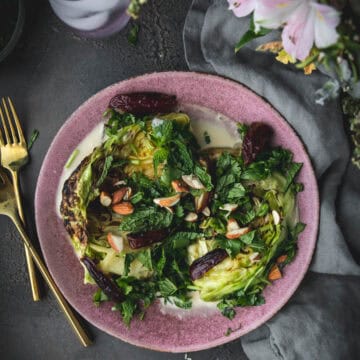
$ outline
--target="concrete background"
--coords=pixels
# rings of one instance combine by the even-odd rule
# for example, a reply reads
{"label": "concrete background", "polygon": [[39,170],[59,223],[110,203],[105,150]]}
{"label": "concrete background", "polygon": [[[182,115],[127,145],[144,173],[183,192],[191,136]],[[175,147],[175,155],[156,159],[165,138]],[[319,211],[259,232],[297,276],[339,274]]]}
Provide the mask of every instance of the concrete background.
{"label": "concrete background", "polygon": [[[35,128],[40,130],[40,136],[32,150],[32,160],[22,173],[21,180],[29,232],[36,243],[33,202],[37,178],[42,162],[50,143],[65,120],[82,102],[99,90],[111,84],[130,77],[150,72],[169,70],[187,70],[182,46],[182,28],[191,0],[151,0],[144,10],[139,23],[141,28],[136,48],[127,42],[126,35],[130,27],[109,39],[100,41],[83,39],[74,34],[56,18],[46,0],[25,0],[27,8],[26,21],[24,33],[16,49],[6,61],[0,64],[0,96],[12,96],[28,137]],[[86,349],[82,348],[59,309],[52,295],[44,287],[42,302],[32,303],[25,264],[23,247],[13,226],[7,218],[0,217],[0,359],[124,359],[139,360],[166,359],[175,360],[186,359],[185,354],[169,354],[150,351],[129,345],[104,333],[90,325],[86,324],[94,339],[94,345]],[[193,360],[213,360],[247,359],[238,340],[225,346],[187,355]]]}

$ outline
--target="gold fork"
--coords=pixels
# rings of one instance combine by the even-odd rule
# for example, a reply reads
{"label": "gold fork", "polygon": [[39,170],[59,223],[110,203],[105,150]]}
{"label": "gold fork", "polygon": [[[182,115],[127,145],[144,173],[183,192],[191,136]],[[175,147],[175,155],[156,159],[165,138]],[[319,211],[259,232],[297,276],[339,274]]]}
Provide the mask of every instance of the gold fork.
{"label": "gold fork", "polygon": [[[24,137],[20,122],[12,102],[8,96],[6,103],[5,98],[2,98],[2,104],[4,109],[4,113],[3,112],[0,104],[0,115],[4,130],[5,141],[0,128],[0,149],[1,165],[5,168],[9,170],[12,176],[19,215],[24,225],[25,224],[19,186],[18,173],[21,167],[25,165],[28,161],[28,153],[26,141]],[[29,252],[25,246],[26,259],[30,282],[33,299],[35,301],[40,300],[40,296],[39,287],[36,276],[35,267]],[[4,116],[5,113],[11,134],[11,138]],[[10,108],[13,119],[13,122],[11,119],[10,112],[7,103],[7,101]],[[16,132],[13,123],[14,123],[15,121]]]}
{"label": "gold fork", "polygon": [[50,288],[72,327],[82,344],[82,345],[87,346],[91,344],[91,342],[81,325],[55,283],[39,255],[35,249],[26,233],[18,215],[17,210],[16,197],[14,192],[14,188],[4,170],[0,168],[0,215],[6,215],[11,219],[17,228],[23,240],[25,245],[36,264],[43,277]]}

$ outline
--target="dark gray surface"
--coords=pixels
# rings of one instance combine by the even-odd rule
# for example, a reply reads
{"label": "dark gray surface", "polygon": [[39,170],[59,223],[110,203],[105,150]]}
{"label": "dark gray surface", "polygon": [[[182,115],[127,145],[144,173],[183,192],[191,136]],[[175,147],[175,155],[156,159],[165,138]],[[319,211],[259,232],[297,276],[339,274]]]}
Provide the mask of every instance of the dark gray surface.
{"label": "dark gray surface", "polygon": [[[16,50],[5,62],[0,64],[0,96],[9,95],[13,97],[27,135],[35,128],[40,129],[40,136],[32,151],[33,157],[30,165],[23,170],[22,177],[26,215],[34,236],[33,201],[37,178],[43,159],[51,141],[67,117],[85,100],[99,90],[115,82],[134,76],[149,72],[168,70],[186,70],[182,41],[182,28],[190,0],[153,0],[146,8],[140,21],[141,29],[139,45],[135,48],[127,43],[126,36],[127,29],[109,40],[102,41],[84,40],[71,33],[52,13],[47,1],[32,0],[28,10],[24,36]],[[58,308],[54,298],[45,289],[42,302],[32,303],[25,265],[23,248],[14,228],[6,218],[0,216],[0,289],[0,359],[7,359],[132,359],[185,359],[185,354],[174,355],[149,351],[126,344],[88,325],[89,329],[95,340],[94,345],[87,349],[81,347]],[[209,359],[246,359],[239,340],[226,346],[188,355],[192,360]]]}

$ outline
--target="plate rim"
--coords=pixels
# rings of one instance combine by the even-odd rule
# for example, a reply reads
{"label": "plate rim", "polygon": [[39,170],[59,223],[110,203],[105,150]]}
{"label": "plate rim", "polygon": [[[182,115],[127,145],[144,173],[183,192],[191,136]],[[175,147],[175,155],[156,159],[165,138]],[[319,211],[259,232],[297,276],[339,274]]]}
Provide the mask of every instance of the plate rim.
{"label": "plate rim", "polygon": [[[163,71],[159,72],[153,72],[131,77],[117,82],[103,88],[88,98],[70,114],[56,133],[49,146],[43,160],[37,181],[35,193],[35,218],[37,234],[44,259],[49,270],[55,282],[57,281],[53,274],[47,253],[43,249],[42,231],[38,228],[40,214],[39,207],[39,203],[41,195],[40,184],[46,170],[49,160],[51,150],[58,137],[63,133],[77,115],[82,112],[82,109],[103,93],[122,84],[130,83],[136,79],[161,76],[170,76],[174,74],[177,76],[185,76],[194,75],[195,77],[206,78],[226,82],[236,87],[244,89],[251,94],[262,101],[269,111],[275,112],[282,121],[290,128],[297,139],[305,156],[309,162],[309,170],[314,186],[314,203],[316,207],[314,223],[314,239],[311,245],[310,254],[301,269],[300,276],[297,284],[291,288],[287,295],[281,298],[277,305],[263,318],[261,323],[252,326],[248,326],[246,333],[238,334],[242,330],[237,328],[229,337],[224,336],[200,344],[172,349],[159,347],[153,344],[144,344],[140,341],[124,338],[104,326],[89,319],[87,315],[84,315],[82,309],[72,304],[64,293],[61,285],[57,284],[67,300],[76,311],[86,320],[101,330],[125,342],[142,348],[156,351],[173,353],[194,352],[208,349],[228,343],[239,338],[261,326],[278,313],[291,298],[299,287],[308,271],[311,262],[313,258],[318,236],[320,216],[320,200],[317,180],[314,169],[312,160],[303,141],[291,124],[286,119],[268,100],[255,92],[247,86],[243,84],[223,76],[205,73],[189,71]],[[88,133],[92,130],[88,128]]]}

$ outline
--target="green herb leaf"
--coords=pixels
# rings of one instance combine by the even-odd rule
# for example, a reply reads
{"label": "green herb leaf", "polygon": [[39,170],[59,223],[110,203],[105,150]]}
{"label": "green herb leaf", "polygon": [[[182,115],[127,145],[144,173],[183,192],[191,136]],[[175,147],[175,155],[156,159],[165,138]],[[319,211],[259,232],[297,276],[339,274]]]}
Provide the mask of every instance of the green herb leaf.
{"label": "green herb leaf", "polygon": [[65,165],[65,168],[69,169],[78,155],[79,155],[80,151],[79,149],[75,149],[70,156],[68,160]]}
{"label": "green herb leaf", "polygon": [[40,132],[36,129],[35,128],[31,134],[30,138],[28,142],[28,147],[27,145],[28,150],[30,150],[37,139],[40,133],[38,133]]}
{"label": "green herb leaf", "polygon": [[96,187],[99,187],[104,181],[111,167],[113,161],[113,157],[111,155],[106,157],[104,163],[101,175],[96,184]]}
{"label": "green herb leaf", "polygon": [[136,310],[137,310],[137,306],[133,301],[129,300],[126,300],[120,304],[120,311],[122,315],[123,319],[123,321],[128,327],[130,324],[130,322],[134,315]]}
{"label": "green herb leaf", "polygon": [[173,215],[169,211],[153,207],[148,207],[144,208],[137,209],[133,214],[124,217],[119,227],[120,232],[121,231],[138,232],[161,229],[169,227],[173,219]]}
{"label": "green herb leaf", "polygon": [[129,43],[135,46],[137,44],[138,40],[138,36],[140,28],[138,24],[134,24],[130,30],[127,36],[127,39]]}
{"label": "green herb leaf", "polygon": [[240,253],[244,246],[243,242],[242,242],[238,239],[228,240],[230,239],[222,238],[218,238],[217,241],[218,245],[223,249],[227,251],[230,257],[233,258]]}
{"label": "green herb leaf", "polygon": [[237,52],[245,45],[249,42],[255,39],[266,35],[272,31],[272,29],[261,28],[257,31],[255,31],[255,25],[253,15],[251,18],[249,30],[245,33],[236,45],[235,48],[235,52]]}
{"label": "green herb leaf", "polygon": [[99,289],[94,293],[93,297],[93,301],[96,306],[99,306],[101,302],[104,302],[109,300],[106,294],[100,289]]}
{"label": "green herb leaf", "polygon": [[154,168],[155,176],[157,176],[157,172],[158,166],[166,161],[168,157],[169,153],[169,151],[168,150],[164,148],[160,148],[154,153],[153,158],[153,164]]}
{"label": "green herb leaf", "polygon": [[241,236],[240,239],[243,243],[248,244],[248,245],[251,244],[254,239],[256,234],[256,230],[252,230],[254,231],[251,231],[246,234]]}
{"label": "green herb leaf", "polygon": [[203,235],[202,233],[194,232],[182,232],[180,231],[169,237],[168,240],[172,245],[173,248],[176,249],[185,248],[189,245],[191,241],[195,240]]}
{"label": "green herb leaf", "polygon": [[177,287],[172,281],[167,278],[165,278],[165,279],[158,282],[160,292],[162,296],[166,298],[170,296],[176,292],[177,291]]}

